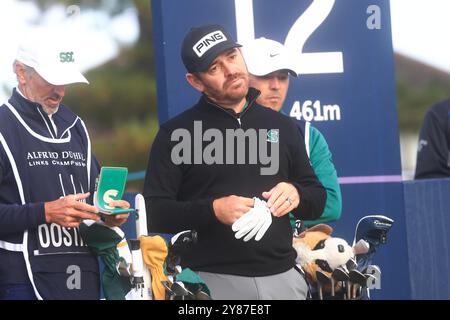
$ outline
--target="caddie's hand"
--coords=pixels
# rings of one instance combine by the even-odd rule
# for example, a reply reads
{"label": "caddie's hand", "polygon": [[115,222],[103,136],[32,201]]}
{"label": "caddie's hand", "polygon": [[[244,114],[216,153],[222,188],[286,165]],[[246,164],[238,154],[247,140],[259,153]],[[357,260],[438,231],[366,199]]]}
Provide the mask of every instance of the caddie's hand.
{"label": "caddie's hand", "polygon": [[47,223],[55,223],[64,227],[71,228],[78,227],[83,220],[88,219],[98,221],[100,218],[96,207],[83,202],[81,202],[89,197],[90,193],[86,193],[82,194],[76,194],[68,195],[57,200],[44,203],[45,213],[45,219]]}
{"label": "caddie's hand", "polygon": [[[118,214],[116,215],[104,215],[105,223],[106,225],[110,227],[114,227],[119,226],[126,222],[127,218],[128,218],[129,214]],[[130,208],[130,204],[127,201],[123,200],[113,200],[108,203],[108,206],[115,207],[120,207],[126,209]]]}
{"label": "caddie's hand", "polygon": [[300,196],[295,186],[289,183],[281,182],[269,191],[267,192],[263,192],[262,195],[267,201],[267,205],[270,210],[275,217],[281,217],[290,212],[294,209],[297,208],[300,203]]}
{"label": "caddie's hand", "polygon": [[213,208],[217,219],[222,223],[226,225],[231,225],[244,214],[253,208],[254,204],[254,200],[251,198],[242,197],[233,195],[213,200]]}

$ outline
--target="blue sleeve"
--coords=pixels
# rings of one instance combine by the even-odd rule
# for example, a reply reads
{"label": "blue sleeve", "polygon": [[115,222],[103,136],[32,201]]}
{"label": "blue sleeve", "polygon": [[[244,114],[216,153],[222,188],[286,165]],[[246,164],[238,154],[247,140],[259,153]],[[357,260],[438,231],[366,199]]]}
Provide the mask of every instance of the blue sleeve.
{"label": "blue sleeve", "polygon": [[28,229],[32,229],[36,228],[41,224],[45,223],[44,203],[30,203],[32,204],[18,205],[14,205],[0,204],[0,238],[9,235],[22,232]]}
{"label": "blue sleeve", "polygon": [[[22,205],[0,203],[0,240],[6,236],[16,233],[21,233],[26,230],[35,228],[45,222],[44,203],[37,203]],[[6,175],[4,163],[1,156],[0,159],[0,186],[4,180],[4,176]]]}

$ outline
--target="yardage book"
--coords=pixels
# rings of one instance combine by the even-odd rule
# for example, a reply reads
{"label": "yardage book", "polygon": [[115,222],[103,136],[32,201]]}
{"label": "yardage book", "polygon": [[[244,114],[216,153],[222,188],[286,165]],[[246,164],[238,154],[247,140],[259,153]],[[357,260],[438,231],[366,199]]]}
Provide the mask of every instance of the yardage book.
{"label": "yardage book", "polygon": [[127,179],[128,169],[124,167],[102,167],[99,175],[94,194],[94,205],[98,208],[101,213],[108,215],[114,215],[133,212],[135,210],[109,206],[109,203],[113,200],[118,200],[122,199]]}

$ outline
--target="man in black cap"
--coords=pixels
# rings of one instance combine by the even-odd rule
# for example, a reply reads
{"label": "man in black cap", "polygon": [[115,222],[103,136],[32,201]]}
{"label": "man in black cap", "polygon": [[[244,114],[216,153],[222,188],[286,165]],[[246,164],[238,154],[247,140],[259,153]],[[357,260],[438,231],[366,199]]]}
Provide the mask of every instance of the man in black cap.
{"label": "man in black cap", "polygon": [[149,231],[174,233],[188,229],[195,229],[198,233],[198,243],[183,254],[182,265],[197,271],[209,287],[213,299],[305,299],[308,287],[302,276],[295,268],[296,253],[292,247],[292,235],[287,213],[292,212],[299,219],[314,219],[320,217],[327,195],[310,167],[304,144],[298,138],[298,128],[288,117],[257,104],[258,90],[249,87],[248,72],[238,44],[232,38],[220,25],[209,25],[191,29],[182,43],[181,56],[187,70],[186,79],[192,87],[201,92],[202,96],[196,105],[162,125],[152,146],[144,189],[146,199],[149,225]]}

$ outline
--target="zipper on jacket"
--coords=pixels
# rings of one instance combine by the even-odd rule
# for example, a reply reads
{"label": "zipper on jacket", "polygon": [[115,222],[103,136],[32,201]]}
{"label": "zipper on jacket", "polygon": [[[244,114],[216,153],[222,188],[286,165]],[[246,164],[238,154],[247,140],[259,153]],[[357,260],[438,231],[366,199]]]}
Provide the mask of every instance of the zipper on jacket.
{"label": "zipper on jacket", "polygon": [[210,104],[218,108],[222,111],[224,112],[235,119],[236,119],[239,125],[240,128],[242,125],[241,119],[244,114],[246,113],[249,108],[248,107],[250,104],[251,103],[247,100],[243,110],[239,115],[238,117],[234,116],[225,110],[223,109],[225,108],[221,107],[218,105],[209,101],[207,102]]}

